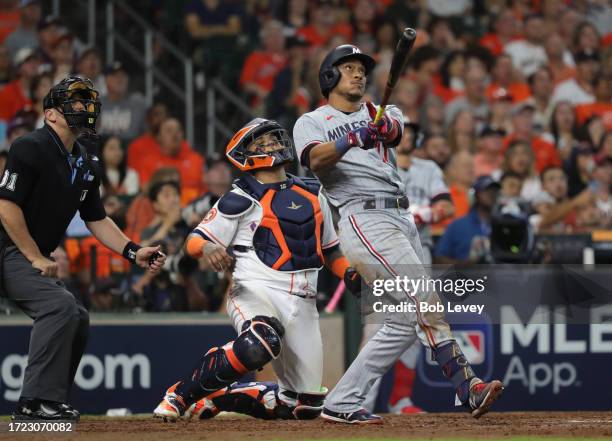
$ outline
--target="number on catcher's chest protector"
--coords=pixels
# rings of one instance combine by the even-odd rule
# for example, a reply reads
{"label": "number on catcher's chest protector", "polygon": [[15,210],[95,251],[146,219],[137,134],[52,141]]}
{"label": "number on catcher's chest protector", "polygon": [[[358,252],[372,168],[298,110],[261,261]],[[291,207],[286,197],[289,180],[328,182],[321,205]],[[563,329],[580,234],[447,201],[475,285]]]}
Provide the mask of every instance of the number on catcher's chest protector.
{"label": "number on catcher's chest protector", "polygon": [[11,173],[7,170],[5,170],[4,174],[1,181],[0,182],[0,188],[4,188],[6,186],[7,189],[11,191],[15,191],[15,187],[18,176],[18,173]]}

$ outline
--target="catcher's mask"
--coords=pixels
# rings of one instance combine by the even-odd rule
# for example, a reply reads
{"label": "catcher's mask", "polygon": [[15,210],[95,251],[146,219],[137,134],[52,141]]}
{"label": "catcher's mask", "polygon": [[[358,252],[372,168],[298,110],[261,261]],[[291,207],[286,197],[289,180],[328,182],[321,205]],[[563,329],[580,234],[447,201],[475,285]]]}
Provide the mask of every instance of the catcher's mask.
{"label": "catcher's mask", "polygon": [[242,171],[253,171],[259,169],[274,167],[292,162],[294,158],[293,142],[285,129],[276,121],[260,118],[256,118],[248,123],[235,134],[229,142],[226,148],[226,156],[232,164]]}
{"label": "catcher's mask", "polygon": [[[96,120],[100,113],[101,107],[98,91],[94,89],[92,81],[86,78],[74,75],[70,75],[51,88],[43,101],[43,109],[56,108],[61,112],[70,128],[79,129],[84,129],[91,133],[95,133]],[[75,105],[80,102],[83,106],[83,110],[79,110],[75,109]]]}

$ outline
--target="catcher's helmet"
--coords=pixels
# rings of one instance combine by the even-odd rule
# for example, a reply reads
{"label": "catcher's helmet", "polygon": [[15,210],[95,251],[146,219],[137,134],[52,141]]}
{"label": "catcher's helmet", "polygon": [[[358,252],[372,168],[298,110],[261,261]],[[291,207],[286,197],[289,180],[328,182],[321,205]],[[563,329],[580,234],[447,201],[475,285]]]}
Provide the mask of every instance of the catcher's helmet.
{"label": "catcher's helmet", "polygon": [[[274,167],[284,164],[292,162],[294,158],[294,152],[293,143],[288,133],[280,124],[275,121],[261,118],[256,118],[248,123],[235,134],[229,142],[226,148],[226,156],[232,164],[242,171],[253,171],[258,169]],[[276,143],[282,148],[277,150],[266,152],[264,143],[267,139],[267,144]],[[247,149],[259,140],[260,145],[256,145],[252,152]],[[269,138],[264,138],[264,135],[269,135]]]}
{"label": "catcher's helmet", "polygon": [[366,77],[370,74],[376,64],[373,58],[361,52],[359,48],[353,45],[347,44],[336,47],[327,54],[322,63],[319,72],[319,83],[322,95],[327,98],[330,92],[339,82],[341,74],[337,65],[349,59],[356,59],[362,62],[366,71]]}
{"label": "catcher's helmet", "polygon": [[[92,81],[86,78],[75,75],[70,75],[51,88],[43,101],[43,109],[57,108],[63,114],[68,126],[72,128],[85,129],[95,134],[96,120],[100,113],[101,107],[98,91],[94,89]],[[84,110],[75,110],[73,106],[75,102],[80,102],[84,105]]]}

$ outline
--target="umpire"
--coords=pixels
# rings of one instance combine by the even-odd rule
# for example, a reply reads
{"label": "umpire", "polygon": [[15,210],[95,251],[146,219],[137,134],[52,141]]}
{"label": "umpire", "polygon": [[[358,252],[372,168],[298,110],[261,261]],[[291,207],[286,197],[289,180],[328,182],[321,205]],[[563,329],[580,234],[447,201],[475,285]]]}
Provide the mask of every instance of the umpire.
{"label": "umpire", "polygon": [[81,134],[95,134],[95,125],[101,107],[97,92],[90,80],[76,76],[69,76],[51,88],[43,102],[45,121],[44,127],[17,139],[11,146],[4,174],[0,182],[0,286],[2,294],[13,300],[34,322],[30,337],[29,353],[20,400],[12,419],[78,420],[80,413],[68,404],[69,392],[88,338],[89,318],[85,309],[57,278],[57,265],[50,257],[50,253],[60,244],[69,223],[77,211],[95,237],[110,249],[123,255],[128,260],[155,273],[159,271],[165,260],[158,247],[141,247],[130,241],[106,215],[99,193],[100,180],[96,157],[89,155],[77,139]]}

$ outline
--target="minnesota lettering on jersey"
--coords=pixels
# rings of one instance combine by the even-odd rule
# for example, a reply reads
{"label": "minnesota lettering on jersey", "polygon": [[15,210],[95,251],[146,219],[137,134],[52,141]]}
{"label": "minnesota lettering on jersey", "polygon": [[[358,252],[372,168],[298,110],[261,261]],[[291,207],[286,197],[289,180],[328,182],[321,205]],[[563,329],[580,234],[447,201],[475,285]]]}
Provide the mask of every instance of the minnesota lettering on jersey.
{"label": "minnesota lettering on jersey", "polygon": [[362,120],[358,121],[355,121],[351,123],[346,123],[335,127],[334,129],[328,130],[327,135],[328,141],[335,141],[349,132],[354,130],[360,127],[364,127],[371,121],[367,120]]}

